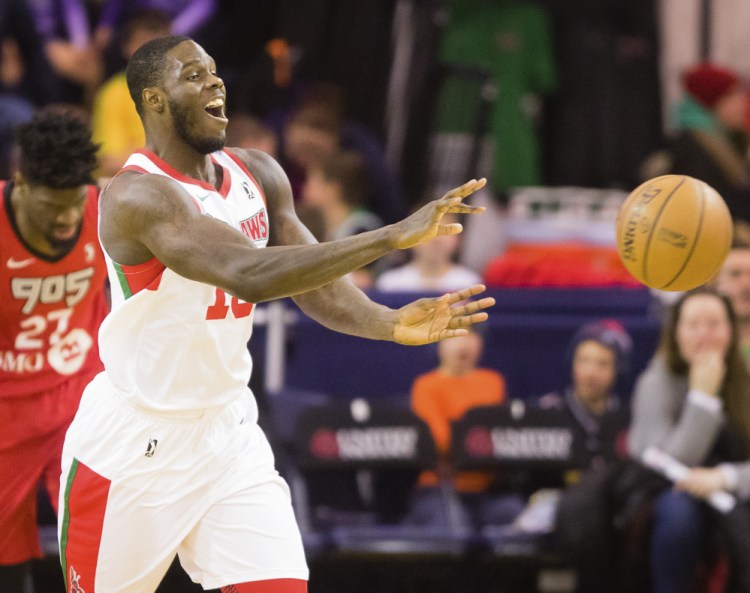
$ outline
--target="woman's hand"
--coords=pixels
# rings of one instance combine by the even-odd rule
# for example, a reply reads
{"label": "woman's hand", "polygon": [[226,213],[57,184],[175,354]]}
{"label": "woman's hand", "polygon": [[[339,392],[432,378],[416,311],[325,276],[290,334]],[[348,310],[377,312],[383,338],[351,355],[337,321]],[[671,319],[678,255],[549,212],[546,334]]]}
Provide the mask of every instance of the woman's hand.
{"label": "woman's hand", "polygon": [[718,468],[692,468],[685,479],[676,482],[675,489],[679,491],[684,491],[700,499],[706,499],[714,492],[721,490],[726,490],[728,486],[723,472]]}
{"label": "woman's hand", "polygon": [[707,348],[700,351],[692,362],[689,372],[689,386],[691,390],[697,390],[710,395],[717,396],[724,380],[726,369],[726,365],[723,355],[718,349],[712,348]]}

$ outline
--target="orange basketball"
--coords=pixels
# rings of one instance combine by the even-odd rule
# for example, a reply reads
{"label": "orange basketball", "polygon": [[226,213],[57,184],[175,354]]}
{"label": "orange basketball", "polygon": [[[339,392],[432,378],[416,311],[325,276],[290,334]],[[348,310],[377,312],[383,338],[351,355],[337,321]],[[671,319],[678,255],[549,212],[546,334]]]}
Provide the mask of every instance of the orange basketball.
{"label": "orange basketball", "polygon": [[725,258],[731,246],[733,231],[733,222],[725,202],[715,190],[703,181],[684,175],[664,175],[645,182],[630,193],[620,209],[616,225],[616,239],[620,257],[629,272],[648,287],[670,291],[683,291],[702,285],[715,275]]}

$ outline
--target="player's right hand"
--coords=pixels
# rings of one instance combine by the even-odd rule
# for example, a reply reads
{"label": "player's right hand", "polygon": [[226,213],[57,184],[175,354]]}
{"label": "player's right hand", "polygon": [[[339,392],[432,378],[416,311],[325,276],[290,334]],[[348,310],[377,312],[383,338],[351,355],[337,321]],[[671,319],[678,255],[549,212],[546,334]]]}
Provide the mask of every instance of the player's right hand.
{"label": "player's right hand", "polygon": [[465,204],[462,200],[486,185],[486,179],[482,178],[478,180],[472,180],[448,192],[442,197],[429,203],[410,216],[395,225],[398,230],[396,241],[396,249],[407,249],[441,235],[452,235],[460,233],[463,228],[460,223],[442,224],[442,218],[446,213],[467,214],[473,214],[483,212],[486,208]]}

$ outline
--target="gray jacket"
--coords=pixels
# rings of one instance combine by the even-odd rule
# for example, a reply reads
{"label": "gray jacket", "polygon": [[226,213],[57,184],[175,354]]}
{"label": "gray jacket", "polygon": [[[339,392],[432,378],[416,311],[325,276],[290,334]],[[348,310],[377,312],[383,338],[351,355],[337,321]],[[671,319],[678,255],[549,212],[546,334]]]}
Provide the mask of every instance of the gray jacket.
{"label": "gray jacket", "polygon": [[[628,440],[629,452],[634,458],[639,459],[647,447],[656,446],[688,466],[697,468],[703,464],[709,455],[726,420],[723,410],[713,411],[695,403],[688,398],[689,387],[687,378],[676,375],[669,371],[663,358],[657,355],[637,380],[633,393],[631,422]],[[750,461],[728,464],[736,471],[738,480],[735,494],[742,499],[750,499]]]}

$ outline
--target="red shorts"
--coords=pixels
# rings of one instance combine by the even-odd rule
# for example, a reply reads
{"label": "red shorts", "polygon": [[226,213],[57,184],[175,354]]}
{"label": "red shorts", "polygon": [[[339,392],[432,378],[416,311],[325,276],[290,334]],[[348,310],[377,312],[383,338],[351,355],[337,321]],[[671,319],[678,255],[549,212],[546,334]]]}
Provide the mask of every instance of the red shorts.
{"label": "red shorts", "polygon": [[21,397],[0,397],[0,417],[2,424],[0,431],[0,565],[17,564],[41,556],[37,526],[37,486],[43,482],[54,508],[57,509],[61,468],[61,454],[66,431],[75,414],[84,388],[93,377],[89,372],[72,378],[52,390]]}

